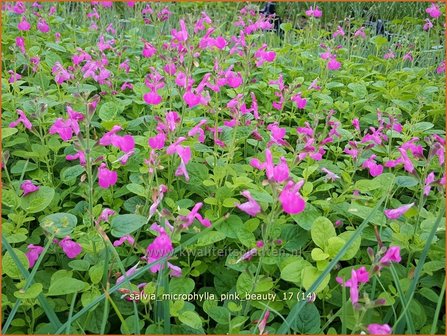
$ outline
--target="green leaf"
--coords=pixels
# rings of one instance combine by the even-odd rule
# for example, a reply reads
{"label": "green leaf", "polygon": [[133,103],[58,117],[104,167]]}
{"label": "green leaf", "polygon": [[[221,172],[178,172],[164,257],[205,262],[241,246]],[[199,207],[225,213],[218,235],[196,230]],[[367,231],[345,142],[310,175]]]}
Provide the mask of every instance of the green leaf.
{"label": "green leaf", "polygon": [[229,323],[229,319],[230,313],[227,308],[218,306],[216,301],[210,301],[208,300],[203,303],[203,309],[207,315],[220,324],[221,324],[225,325]]}
{"label": "green leaf", "polygon": [[126,185],[126,188],[131,192],[135,194],[143,197],[146,198],[147,194],[147,192],[143,186],[135,183],[131,183],[131,184]]}
{"label": "green leaf", "polygon": [[311,229],[311,235],[312,239],[316,245],[324,250],[329,238],[336,236],[335,228],[331,221],[325,217],[318,217],[314,222]]}
{"label": "green leaf", "polygon": [[[17,279],[21,278],[21,273],[17,265],[12,257],[9,252],[6,252],[4,256],[2,258],[2,272],[6,274],[9,278]],[[27,268],[29,267],[29,263],[25,253],[19,250],[14,248],[13,250],[16,255],[22,264]]]}
{"label": "green leaf", "polygon": [[293,326],[291,327],[299,334],[315,334],[319,333],[321,324],[320,315],[319,311],[313,303],[307,303],[304,307],[299,313]]}
{"label": "green leaf", "polygon": [[328,239],[328,242],[326,251],[329,255],[331,258],[335,256],[341,250],[345,244],[346,243],[345,240],[339,237],[332,237]]}
{"label": "green leaf", "polygon": [[[319,277],[323,272],[312,266],[308,266],[303,269],[302,274],[302,284],[305,289],[308,290]],[[327,274],[325,278],[321,281],[320,285],[316,288],[314,292],[316,293],[320,292],[328,285],[330,278],[330,274]]]}
{"label": "green leaf", "polygon": [[[345,253],[340,259],[340,260],[344,261],[349,260],[355,257],[357,254],[360,248],[361,242],[361,236],[359,236],[354,239],[352,243],[348,248]],[[344,242],[343,247],[349,241],[354,234],[356,232],[352,231],[348,231],[341,233],[338,237],[344,240]]]}
{"label": "green leaf", "polygon": [[397,186],[401,187],[405,187],[409,188],[417,185],[418,184],[418,180],[415,177],[411,176],[397,176],[395,181]]}
{"label": "green leaf", "polygon": [[202,321],[200,317],[196,312],[192,311],[183,311],[179,316],[179,321],[194,329],[198,329],[198,330],[202,329]]}
{"label": "green leaf", "polygon": [[86,271],[89,269],[90,265],[90,264],[88,261],[84,260],[73,260],[68,263],[68,266],[74,270],[81,271]]}
{"label": "green leaf", "polygon": [[273,198],[270,194],[265,191],[260,191],[252,189],[249,189],[249,191],[252,196],[256,201],[260,202],[269,203],[273,203]]}
{"label": "green leaf", "polygon": [[[325,253],[324,251],[319,248],[314,248],[311,252],[311,256],[314,261],[319,261],[326,260],[328,257],[329,259],[329,254]],[[337,237],[333,237],[328,240],[335,238]]]}
{"label": "green leaf", "polygon": [[8,137],[13,135],[18,132],[18,129],[16,128],[11,128],[7,127],[9,128],[2,128],[2,140],[6,139]]}
{"label": "green leaf", "polygon": [[55,194],[55,190],[49,187],[45,186],[41,186],[38,191],[32,193],[21,197],[21,202],[20,206],[28,213],[35,213],[39,212],[43,210],[49,206],[53,199]]}
{"label": "green leaf", "polygon": [[37,297],[42,291],[43,285],[39,283],[34,283],[34,284],[30,286],[26,291],[22,289],[14,292],[14,296],[18,298],[19,299],[33,299]]}
{"label": "green leaf", "polygon": [[304,268],[311,265],[308,261],[303,259],[302,257],[298,257],[298,260],[292,262],[286,265],[281,271],[281,279],[285,280],[286,281],[298,284],[302,283],[301,282],[302,276],[302,272]]}
{"label": "green leaf", "polygon": [[91,280],[93,284],[98,284],[101,280],[103,278],[104,272],[104,262],[99,262],[91,267],[88,272]]}
{"label": "green leaf", "polygon": [[[368,207],[357,204],[351,204],[347,210],[349,214],[354,215],[361,218],[362,219],[366,219],[369,215],[372,212],[373,208]],[[378,225],[383,225],[386,221],[384,214],[380,212],[375,212],[370,220],[371,223]]]}
{"label": "green leaf", "polygon": [[75,181],[77,177],[81,175],[85,170],[85,168],[84,167],[80,165],[75,165],[77,166],[70,167],[66,169],[64,169],[61,173],[61,181],[65,183],[69,183]]}
{"label": "green leaf", "polygon": [[51,283],[49,290],[47,294],[49,296],[54,296],[70,294],[84,290],[88,284],[84,282],[77,279],[64,277],[65,278],[59,278],[55,280],[55,281]]}
{"label": "green leaf", "polygon": [[216,242],[223,240],[226,237],[224,233],[216,231],[209,231],[201,237],[198,240],[196,245],[197,247],[201,247],[213,244]]}
{"label": "green leaf", "polygon": [[169,291],[173,294],[188,294],[192,292],[194,290],[195,284],[194,280],[190,278],[172,278],[169,283]]}
{"label": "green leaf", "polygon": [[74,215],[67,213],[56,213],[44,217],[40,222],[40,226],[46,231],[54,235],[59,238],[63,238],[68,235],[72,233],[77,224],[77,219]]}
{"label": "green leaf", "polygon": [[237,293],[241,295],[244,295],[251,292],[253,284],[253,280],[252,276],[248,273],[246,272],[242,272],[244,273],[241,273],[237,280],[236,285]]}
{"label": "green leaf", "polygon": [[113,218],[111,224],[111,234],[115,237],[119,238],[123,236],[131,233],[137,230],[147,223],[147,218],[143,216],[139,215],[131,214],[126,214],[124,215],[119,215]]}
{"label": "green leaf", "polygon": [[45,45],[50,48],[58,51],[65,52],[66,52],[66,49],[61,45],[56,43],[50,42],[45,42]]}
{"label": "green leaf", "polygon": [[115,120],[118,115],[124,110],[123,106],[120,103],[116,102],[107,102],[103,104],[99,110],[98,114],[100,119],[103,121],[108,121]]}
{"label": "green leaf", "polygon": [[311,229],[313,223],[321,214],[319,210],[314,206],[313,205],[308,203],[305,208],[304,211],[298,214],[290,216],[293,218],[293,219],[299,226],[308,231]]}

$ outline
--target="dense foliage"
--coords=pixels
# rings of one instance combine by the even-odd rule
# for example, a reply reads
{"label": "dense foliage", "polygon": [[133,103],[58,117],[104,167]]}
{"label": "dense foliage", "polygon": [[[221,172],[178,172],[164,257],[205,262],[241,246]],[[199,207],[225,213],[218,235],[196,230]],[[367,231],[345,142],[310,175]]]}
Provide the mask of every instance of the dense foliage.
{"label": "dense foliage", "polygon": [[[275,31],[274,18],[259,14],[259,4],[71,3],[15,3],[3,4],[2,75],[2,280],[3,333],[187,334],[264,333],[336,334],[445,333],[445,258],[444,195],[445,117],[444,8],[436,4],[422,4],[412,18],[395,9],[395,19],[386,21],[386,32],[377,31],[378,17],[345,4],[277,4],[283,16],[279,31]],[[383,14],[389,4],[375,4]]]}

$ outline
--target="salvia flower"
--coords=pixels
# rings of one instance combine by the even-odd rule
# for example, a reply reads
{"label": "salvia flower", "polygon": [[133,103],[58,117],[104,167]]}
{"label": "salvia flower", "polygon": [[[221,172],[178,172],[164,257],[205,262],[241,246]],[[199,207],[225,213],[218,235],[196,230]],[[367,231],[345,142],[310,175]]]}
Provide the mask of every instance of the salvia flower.
{"label": "salvia flower", "polygon": [[31,26],[29,22],[27,21],[25,16],[23,16],[17,27],[20,31],[26,31],[30,30]]}
{"label": "salvia flower", "polygon": [[267,310],[264,315],[260,322],[259,322],[258,326],[260,334],[261,335],[263,335],[266,327],[266,325],[270,315],[270,311],[268,310]]}
{"label": "salvia flower", "polygon": [[98,169],[98,183],[100,187],[106,189],[116,184],[118,177],[118,176],[117,172],[113,171],[112,171],[107,168],[105,163],[102,163]]}
{"label": "salvia flower", "polygon": [[113,210],[108,208],[104,208],[106,209],[103,209],[100,215],[97,220],[97,223],[106,222],[108,222],[110,216],[114,215],[116,212]]}
{"label": "salvia flower", "polygon": [[138,263],[125,272],[125,274],[117,278],[116,283],[117,284],[119,284],[125,281],[126,278],[132,275],[138,270],[138,265],[139,265]]}
{"label": "salvia flower", "polygon": [[338,277],[337,276],[336,281],[342,285],[343,285],[350,288],[350,296],[352,304],[354,305],[358,302],[359,298],[359,289],[358,287],[360,283],[367,283],[369,280],[369,274],[365,267],[361,267],[357,270],[352,269],[351,274],[351,278],[345,282],[344,283],[342,278]]}
{"label": "salvia flower", "polygon": [[321,169],[325,174],[326,172],[326,177],[325,177],[328,182],[328,180],[335,181],[337,179],[341,178],[340,177],[331,171],[326,168],[321,168]]}
{"label": "salvia flower", "polygon": [[25,196],[29,194],[39,190],[39,186],[34,185],[31,180],[26,180],[20,185],[20,189],[23,191],[23,195],[21,196]]}
{"label": "salvia flower", "polygon": [[319,18],[322,16],[322,12],[317,5],[314,10],[312,6],[311,5],[309,9],[305,11],[306,16],[310,17]]}
{"label": "salvia flower", "polygon": [[117,247],[120,246],[126,242],[127,242],[131,245],[133,245],[135,242],[134,238],[130,235],[125,235],[119,239],[115,241],[114,240],[113,246]]}
{"label": "salvia flower", "polygon": [[406,213],[414,204],[415,203],[409,203],[411,204],[403,205],[395,209],[388,209],[384,210],[385,216],[389,219],[396,219],[400,217]]}
{"label": "salvia flower", "polygon": [[50,28],[47,22],[42,18],[41,17],[38,21],[37,25],[37,29],[43,33],[48,33],[50,30]]}
{"label": "salvia flower", "polygon": [[16,37],[16,45],[19,49],[21,52],[21,53],[25,54],[26,52],[25,45],[25,41],[23,37]]}
{"label": "salvia flower", "polygon": [[32,129],[32,125],[30,121],[28,119],[23,111],[19,109],[16,109],[17,113],[19,116],[19,118],[13,122],[12,121],[9,125],[9,127],[14,128],[12,127],[17,127],[18,124],[22,122],[26,129]]}
{"label": "salvia flower", "polygon": [[84,166],[86,163],[86,159],[85,152],[81,151],[78,151],[74,154],[67,154],[65,159],[70,161],[79,159],[80,163],[80,165]]}
{"label": "salvia flower", "polygon": [[307,104],[307,100],[306,98],[302,98],[301,93],[300,91],[299,93],[295,95],[290,99],[294,102],[295,102],[298,109],[305,109],[305,108]]}
{"label": "salvia flower", "polygon": [[327,68],[332,71],[339,70],[341,67],[341,63],[338,61],[337,61],[335,57],[331,57],[328,62],[327,64]]}
{"label": "salvia flower", "polygon": [[160,133],[155,136],[150,138],[149,138],[148,142],[149,146],[153,149],[160,149],[164,148],[166,139],[166,135],[164,133]]}
{"label": "salvia flower", "polygon": [[273,51],[266,51],[267,47],[267,44],[263,44],[255,53],[254,55],[257,60],[256,62],[256,66],[259,67],[266,62],[272,62],[274,61],[276,57],[276,53]]}
{"label": "salvia flower", "polygon": [[439,8],[436,4],[432,3],[431,6],[426,9],[426,13],[430,15],[430,17],[437,19],[441,14],[441,12]]}
{"label": "salvia flower", "polygon": [[31,244],[27,246],[27,251],[25,254],[28,260],[29,264],[29,268],[32,268],[35,264],[35,263],[44,249],[43,247]]}
{"label": "salvia flower", "polygon": [[387,335],[391,334],[392,330],[390,326],[387,324],[369,324],[367,328],[368,332],[373,335]]}
{"label": "salvia flower", "polygon": [[368,168],[369,170],[370,175],[374,177],[381,175],[383,171],[383,165],[377,164],[374,160],[376,157],[376,155],[371,155],[371,157],[366,160],[362,165],[362,168]]}
{"label": "salvia flower", "polygon": [[251,216],[256,216],[260,211],[261,213],[261,208],[257,201],[252,197],[251,193],[247,190],[244,191],[240,193],[249,200],[248,201],[248,202],[236,205],[236,207],[245,212]]}
{"label": "salvia flower", "polygon": [[184,216],[179,216],[179,218],[183,224],[182,223],[183,228],[186,228],[190,226],[194,221],[194,219],[197,219],[203,226],[207,227],[211,226],[211,224],[210,220],[202,217],[198,212],[202,206],[204,204],[200,202],[193,207],[193,208],[188,215]]}
{"label": "salvia flower", "polygon": [[68,258],[73,259],[77,257],[82,251],[82,249],[81,245],[72,240],[68,235],[57,244],[61,247]]}
{"label": "salvia flower", "polygon": [[8,73],[10,74],[9,83],[14,83],[22,78],[23,77],[19,74],[11,70],[9,70]]}
{"label": "salvia flower", "polygon": [[360,37],[364,39],[366,39],[366,35],[364,31],[365,27],[363,27],[359,28],[359,29],[355,31],[354,36],[355,37]]}
{"label": "salvia flower", "polygon": [[300,212],[304,211],[306,204],[304,200],[299,193],[300,188],[304,184],[304,180],[301,181],[295,184],[293,181],[289,181],[286,185],[281,192],[279,196],[279,200],[282,206],[284,212],[291,215],[300,213]]}
{"label": "salvia flower", "polygon": [[400,251],[400,247],[398,246],[390,246],[383,257],[380,259],[379,263],[385,266],[391,265],[389,264],[392,262],[394,262],[399,263],[401,260]]}
{"label": "salvia flower", "polygon": [[338,36],[344,36],[345,34],[345,33],[342,27],[340,26],[338,26],[336,31],[334,32],[332,36],[334,37],[332,38],[336,38]]}

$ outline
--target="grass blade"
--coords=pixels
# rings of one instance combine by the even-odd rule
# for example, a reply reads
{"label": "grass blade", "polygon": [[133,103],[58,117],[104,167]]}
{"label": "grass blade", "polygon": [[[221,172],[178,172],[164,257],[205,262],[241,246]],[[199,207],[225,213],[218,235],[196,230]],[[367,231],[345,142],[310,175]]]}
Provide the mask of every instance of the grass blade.
{"label": "grass blade", "polygon": [[[375,213],[381,206],[385,198],[384,196],[377,204],[364,220],[351,237],[335,257],[328,265],[323,272],[306,292],[305,295],[307,295],[315,291],[326,276],[328,275],[355,240],[362,232],[369,222],[372,217]],[[292,325],[307,302],[306,300],[302,300],[294,305],[289,314],[285,322],[281,325],[277,331],[277,334],[287,334],[290,330],[290,325]]]}

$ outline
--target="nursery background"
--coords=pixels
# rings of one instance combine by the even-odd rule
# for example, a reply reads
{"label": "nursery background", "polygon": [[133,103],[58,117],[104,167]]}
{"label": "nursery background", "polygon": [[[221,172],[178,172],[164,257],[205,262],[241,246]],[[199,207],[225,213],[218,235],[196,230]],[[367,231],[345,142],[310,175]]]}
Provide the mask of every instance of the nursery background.
{"label": "nursery background", "polygon": [[2,2],[2,332],[6,334],[242,334],[361,334],[445,334],[445,25],[445,7],[438,3],[159,3],[102,1],[88,3]]}

